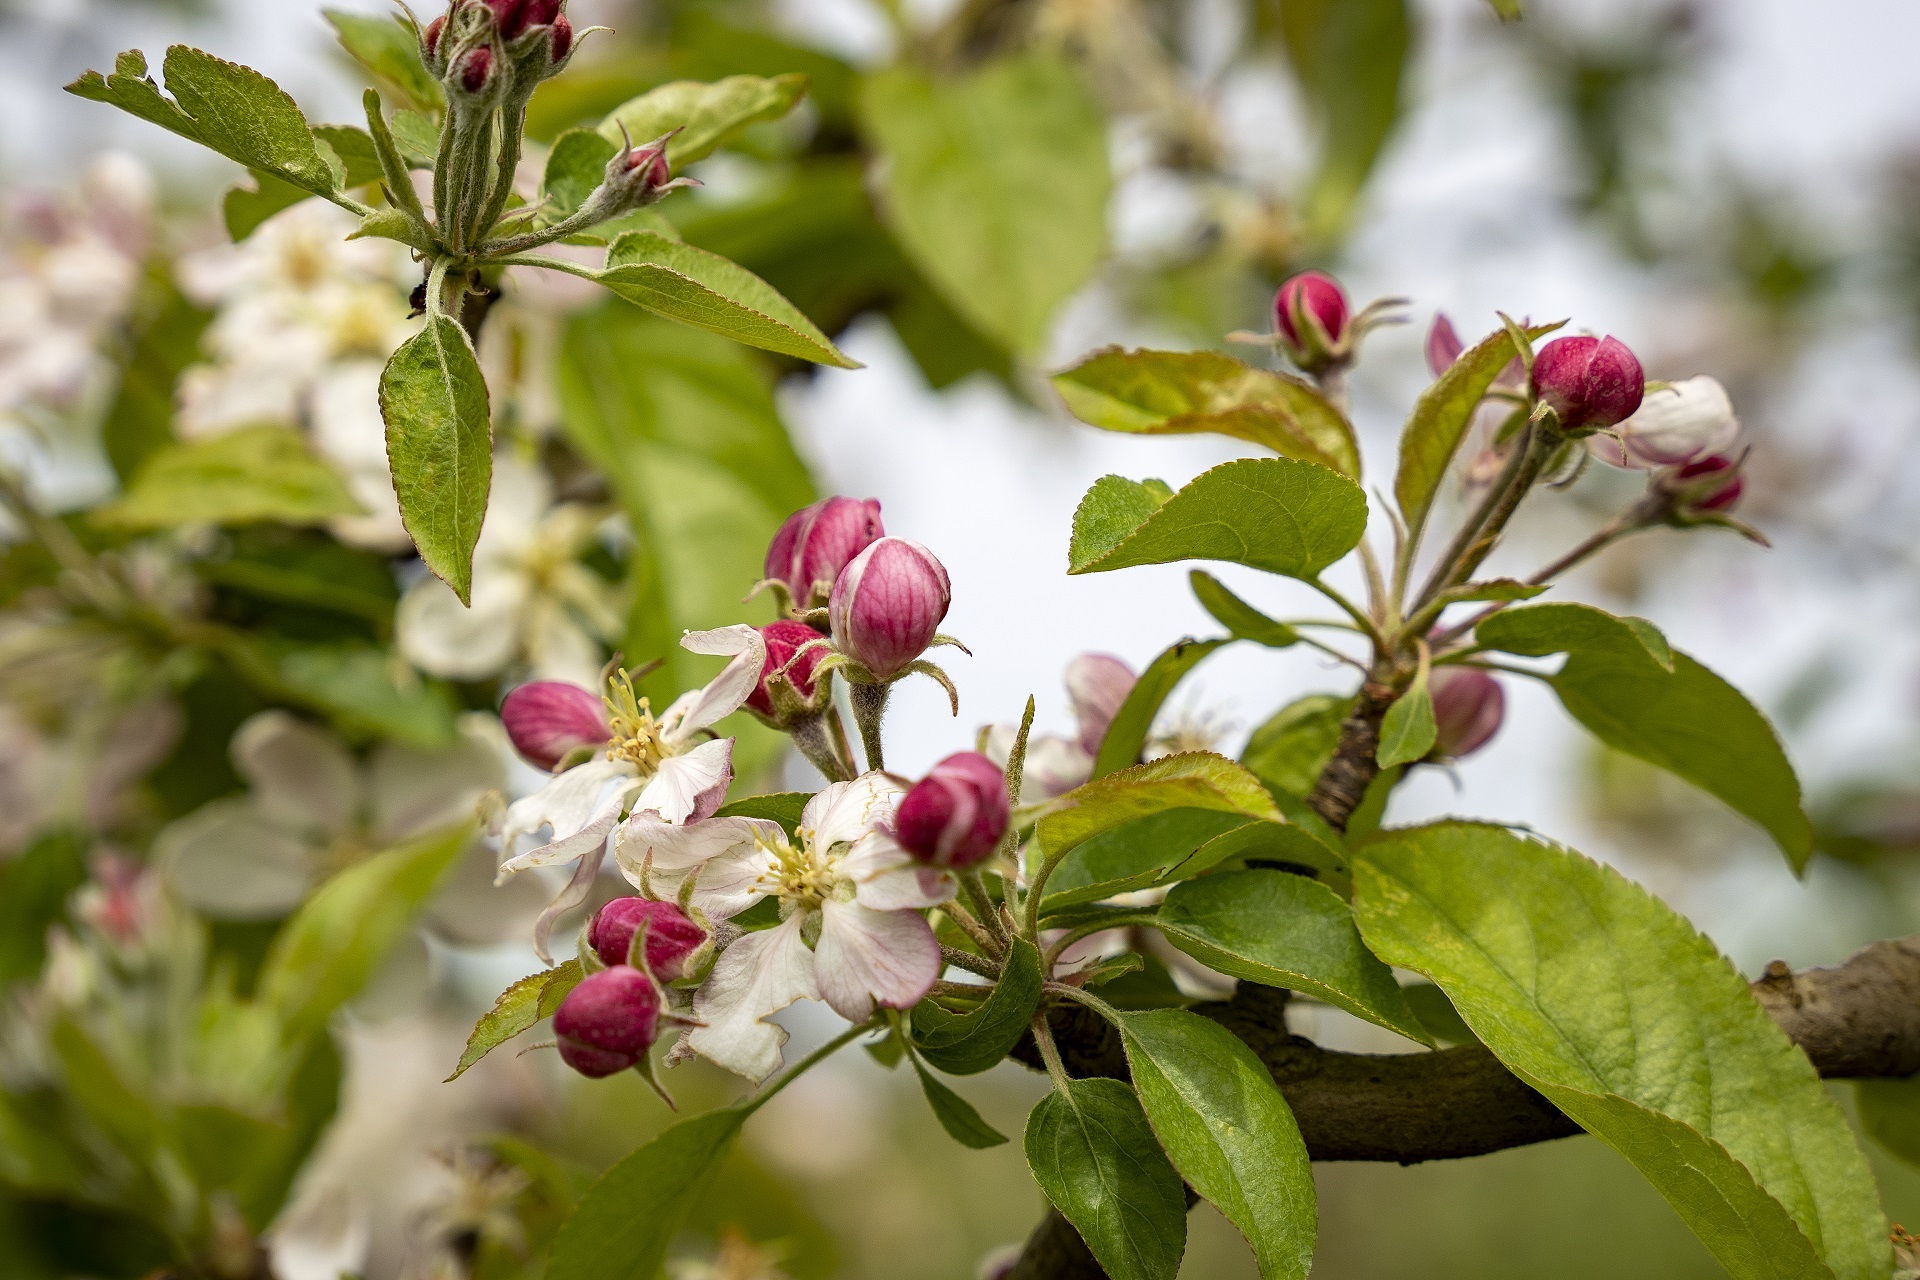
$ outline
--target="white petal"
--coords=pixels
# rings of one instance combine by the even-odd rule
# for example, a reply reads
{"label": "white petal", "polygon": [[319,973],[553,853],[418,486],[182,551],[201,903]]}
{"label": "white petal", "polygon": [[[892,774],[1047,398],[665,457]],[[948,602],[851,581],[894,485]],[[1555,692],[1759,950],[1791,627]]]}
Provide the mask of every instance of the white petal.
{"label": "white petal", "polygon": [[234,797],[212,801],[163,829],[155,839],[152,857],[166,880],[191,907],[221,919],[273,919],[294,909],[319,877],[321,850],[271,821],[252,798]]}
{"label": "white petal", "polygon": [[780,1066],[780,1049],[788,1037],[785,1029],[762,1020],[802,998],[820,998],[814,975],[815,957],[802,940],[801,929],[808,913],[801,912],[774,929],[746,934],[721,952],[708,979],[693,996],[693,1016],[706,1025],[693,1028],[686,1039],[691,1048],[717,1064],[758,1083]]}
{"label": "white petal", "polygon": [[424,577],[407,590],[395,610],[396,645],[407,660],[427,674],[461,680],[480,680],[502,672],[515,656],[519,641],[518,618],[525,607],[530,588],[524,576],[511,569],[476,560],[471,595],[472,607],[463,606],[450,587],[436,577]]}
{"label": "white petal", "polygon": [[[641,784],[630,763],[598,756],[555,776],[539,790],[515,802],[507,809],[502,836],[504,852],[512,856],[514,842],[519,836],[536,834],[542,827],[551,827],[554,839],[563,839],[582,829],[606,807],[608,797],[617,794],[623,801],[639,790]],[[532,860],[523,865],[545,865]]]}
{"label": "white petal", "polygon": [[354,825],[362,796],[357,765],[343,744],[331,734],[284,711],[270,710],[251,717],[236,731],[230,748],[235,767],[248,781],[262,812],[283,825],[331,836],[342,834]]}
{"label": "white petal", "polygon": [[731,757],[734,739],[726,738],[706,742],[686,753],[663,760],[634,803],[634,812],[653,812],[665,821],[678,823],[710,817],[720,807],[732,778]]}
{"label": "white petal", "polygon": [[926,996],[942,967],[939,943],[926,919],[914,911],[878,911],[857,902],[827,902],[823,908],[823,926],[815,951],[815,976],[824,1000],[849,1021],[862,1022],[872,1015],[875,1003],[892,1008],[908,1008]]}
{"label": "white petal", "polygon": [[765,643],[756,628],[740,624],[714,630],[686,633],[680,644],[691,652],[710,655],[732,655],[732,659],[705,687],[676,701],[662,718],[663,727],[670,736],[683,740],[738,709],[754,691],[765,664]]}
{"label": "white petal", "polygon": [[715,818],[683,825],[659,822],[640,814],[623,823],[615,837],[615,854],[623,874],[637,888],[645,888],[662,897],[673,897],[688,874],[697,873],[694,904],[715,919],[729,918],[765,895],[754,887],[773,862],[767,848],[783,836],[777,824],[764,819]]}
{"label": "white petal", "polygon": [[836,865],[840,875],[854,882],[859,903],[877,910],[932,907],[953,899],[958,888],[952,876],[944,871],[918,864],[888,832],[874,831],[860,839]]}
{"label": "white petal", "polygon": [[598,843],[584,850],[569,881],[537,917],[532,934],[534,950],[543,962],[549,965],[554,963],[549,946],[552,933],[562,916],[587,900],[605,858],[606,842],[603,835]]}
{"label": "white petal", "polygon": [[1022,798],[1029,801],[1060,796],[1086,782],[1091,776],[1094,760],[1077,742],[1050,735],[1030,738],[1022,775]]}
{"label": "white petal", "polygon": [[377,840],[383,844],[395,842],[451,822],[471,813],[483,792],[505,787],[506,765],[495,745],[475,732],[465,732],[451,747],[427,750],[390,743],[380,745],[368,760],[369,821]]}
{"label": "white petal", "polygon": [[504,885],[495,885],[496,857],[483,843],[477,840],[436,889],[425,914],[426,929],[440,940],[467,946],[488,946],[523,937],[547,903],[546,887],[534,876],[516,877]]}
{"label": "white petal", "polygon": [[838,844],[853,844],[875,827],[889,820],[904,788],[881,772],[871,771],[849,782],[831,784],[813,797],[804,808],[800,825],[802,835],[815,850],[824,851]]}

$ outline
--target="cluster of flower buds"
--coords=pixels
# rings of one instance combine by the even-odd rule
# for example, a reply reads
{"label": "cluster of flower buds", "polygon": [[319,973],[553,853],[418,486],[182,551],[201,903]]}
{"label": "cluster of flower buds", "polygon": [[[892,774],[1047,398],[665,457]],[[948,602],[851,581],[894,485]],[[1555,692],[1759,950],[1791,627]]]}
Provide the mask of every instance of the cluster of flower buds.
{"label": "cluster of flower buds", "polygon": [[565,11],[565,0],[451,0],[447,12],[433,19],[420,34],[422,59],[456,103],[489,105],[500,98],[515,97],[523,101],[541,81],[558,73],[568,62],[575,46],[575,34]]}
{"label": "cluster of flower buds", "polygon": [[1237,333],[1228,336],[1233,340],[1266,342],[1275,346],[1296,366],[1314,377],[1336,374],[1355,360],[1359,343],[1370,330],[1393,320],[1402,299],[1380,299],[1353,315],[1347,297],[1337,280],[1323,272],[1309,271],[1291,276],[1277,289],[1272,306],[1273,333],[1265,335]]}
{"label": "cluster of flower buds", "polygon": [[583,935],[580,960],[592,970],[569,992],[553,1016],[558,1052],[569,1067],[595,1079],[636,1067],[646,1070],[648,1055],[664,1022],[682,1020],[669,1009],[664,984],[697,981],[711,964],[714,950],[711,933],[675,903],[623,896],[608,903],[592,919]]}
{"label": "cluster of flower buds", "polygon": [[960,752],[944,758],[901,799],[894,818],[895,838],[919,862],[943,869],[968,869],[991,857],[1011,822],[1011,806],[1004,773],[990,758],[975,752]]}
{"label": "cluster of flower buds", "polygon": [[1585,436],[1620,423],[1640,409],[1646,380],[1639,361],[1627,346],[1611,336],[1600,338],[1582,335],[1559,338],[1544,345],[1534,357],[1532,372],[1534,393],[1554,414],[1558,430],[1566,436]]}

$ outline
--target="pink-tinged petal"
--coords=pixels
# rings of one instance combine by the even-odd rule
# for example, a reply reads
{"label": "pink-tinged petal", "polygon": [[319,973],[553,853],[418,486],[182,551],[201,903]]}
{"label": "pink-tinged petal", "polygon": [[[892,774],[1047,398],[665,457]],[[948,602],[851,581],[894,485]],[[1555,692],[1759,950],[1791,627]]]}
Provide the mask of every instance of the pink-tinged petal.
{"label": "pink-tinged petal", "polygon": [[822,930],[814,951],[814,972],[823,999],[841,1016],[857,1023],[867,1020],[877,1004],[896,1009],[910,1008],[926,995],[942,969],[940,946],[926,918],[913,911],[878,911],[857,902],[828,901],[823,907]]}
{"label": "pink-tinged petal", "polygon": [[672,898],[688,874],[697,874],[694,904],[713,919],[730,918],[766,894],[757,887],[763,874],[774,866],[768,848],[784,836],[777,824],[764,819],[716,818],[684,825],[662,823],[640,815],[623,824],[615,836],[615,854],[623,874],[636,888],[649,889],[657,896]]}
{"label": "pink-tinged petal", "polygon": [[1425,355],[1431,373],[1437,378],[1445,372],[1463,352],[1464,347],[1449,317],[1443,312],[1436,312],[1425,342]]}
{"label": "pink-tinged petal", "polygon": [[508,693],[500,707],[500,719],[513,745],[522,756],[540,768],[551,769],[570,752],[582,746],[598,746],[607,742],[611,733],[602,699],[588,690],[566,681],[546,680],[521,684]]}
{"label": "pink-tinged petal", "polygon": [[763,1019],[800,999],[819,999],[815,976],[815,955],[807,947],[800,933],[808,914],[802,911],[775,928],[743,935],[720,953],[706,982],[696,991],[691,1012],[703,1025],[692,1029],[685,1039],[689,1047],[716,1064],[758,1083],[779,1067],[787,1031]]}
{"label": "pink-tinged petal", "polygon": [[561,918],[568,912],[584,904],[590,894],[605,857],[605,839],[603,834],[599,842],[582,856],[568,882],[536,919],[532,937],[534,949],[542,961],[551,966],[554,962],[550,949],[551,936]]}
{"label": "pink-tinged petal", "polygon": [[871,771],[851,781],[831,784],[813,797],[803,809],[800,825],[801,835],[815,851],[824,852],[838,844],[851,845],[891,818],[894,808],[906,789],[879,771]]}
{"label": "pink-tinged petal", "polygon": [[1030,738],[1023,771],[1022,799],[1027,802],[1058,797],[1089,781],[1095,758],[1079,744],[1050,734]]}
{"label": "pink-tinged petal", "polygon": [[755,627],[738,624],[713,630],[685,634],[680,644],[690,652],[732,658],[706,686],[677,700],[662,718],[662,727],[671,739],[683,741],[741,707],[757,686],[765,661],[765,643]]}
{"label": "pink-tinged petal", "polygon": [[502,834],[504,852],[511,855],[517,838],[550,826],[553,835],[551,843],[518,856],[509,856],[502,868],[503,875],[532,866],[550,865],[577,857],[581,846],[572,840],[599,822],[610,809],[615,819],[642,785],[627,762],[596,759],[561,773],[539,791],[516,802],[507,809]]}
{"label": "pink-tinged petal", "polygon": [[711,816],[722,804],[732,779],[731,757],[734,739],[726,738],[709,741],[682,755],[668,757],[662,761],[633,804],[634,811],[652,813],[667,822],[697,821]]}
{"label": "pink-tinged petal", "polygon": [[877,873],[856,883],[856,901],[863,906],[882,911],[910,910],[937,906],[952,900],[957,894],[957,885],[951,874],[934,868],[916,865]]}
{"label": "pink-tinged petal", "polygon": [[1079,744],[1089,756],[1097,755],[1100,744],[1137,681],[1135,672],[1119,658],[1106,654],[1090,653],[1077,656],[1069,664],[1066,671],[1066,685],[1079,727]]}

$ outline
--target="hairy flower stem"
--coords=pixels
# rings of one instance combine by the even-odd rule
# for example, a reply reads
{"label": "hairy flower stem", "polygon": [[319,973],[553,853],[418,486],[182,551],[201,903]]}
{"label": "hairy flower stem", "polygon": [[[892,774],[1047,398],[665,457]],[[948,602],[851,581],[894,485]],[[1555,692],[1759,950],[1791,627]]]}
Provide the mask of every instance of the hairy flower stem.
{"label": "hairy flower stem", "polygon": [[1035,1043],[1056,1089],[1064,1096],[1070,1096],[1070,1079],[1055,1043],[1047,1016],[1044,1011],[1034,1017],[1032,1026]]}
{"label": "hairy flower stem", "polygon": [[971,912],[981,923],[994,944],[989,953],[997,956],[1004,953],[1008,939],[1000,936],[999,920],[978,870],[970,868],[956,873],[956,880]]}
{"label": "hairy flower stem", "polygon": [[1516,443],[1502,472],[1472,515],[1463,523],[1438,563],[1410,613],[1416,613],[1445,589],[1467,580],[1493,547],[1519,505],[1538,478],[1547,459],[1561,442],[1558,436],[1533,423]]}
{"label": "hairy flower stem", "polygon": [[887,684],[862,684],[850,682],[848,687],[850,703],[862,742],[867,770],[885,769],[881,728],[890,688]]}
{"label": "hairy flower stem", "polygon": [[830,782],[850,782],[856,775],[849,761],[840,754],[826,727],[827,715],[800,721],[789,728],[788,733],[796,748]]}

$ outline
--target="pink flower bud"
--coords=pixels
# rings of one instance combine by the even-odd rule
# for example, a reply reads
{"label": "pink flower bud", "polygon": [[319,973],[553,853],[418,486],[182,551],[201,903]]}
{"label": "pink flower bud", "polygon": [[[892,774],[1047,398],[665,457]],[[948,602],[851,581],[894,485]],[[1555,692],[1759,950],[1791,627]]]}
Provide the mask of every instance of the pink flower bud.
{"label": "pink flower bud", "polygon": [[1703,478],[1727,473],[1727,479],[1716,489],[1712,489],[1703,497],[1696,498],[1686,505],[1697,511],[1726,511],[1736,505],[1742,495],[1744,484],[1734,462],[1726,457],[1717,455],[1696,460],[1681,467],[1675,475],[1676,483],[1690,487],[1702,483]]}
{"label": "pink flower bud", "polygon": [[878,501],[829,497],[796,512],[785,521],[770,544],[765,563],[765,577],[785,583],[797,608],[815,607],[815,586],[829,591],[844,566],[884,534]]}
{"label": "pink flower bud", "polygon": [[1010,803],[1003,771],[986,757],[974,752],[960,752],[943,759],[901,799],[895,814],[895,834],[900,844],[919,861],[942,868],[967,868],[991,856],[1010,823]]}
{"label": "pink flower bud", "polygon": [[535,681],[515,687],[504,699],[500,711],[501,721],[516,751],[532,763],[550,770],[576,748],[602,746],[612,737],[602,700],[588,690],[564,681]]}
{"label": "pink flower bud", "polygon": [[437,58],[440,40],[446,24],[446,15],[441,15],[432,20],[424,31],[423,40],[429,60]]}
{"label": "pink flower bud", "polygon": [[1623,468],[1642,470],[1681,465],[1705,455],[1719,453],[1731,445],[1740,428],[1728,395],[1717,380],[1703,374],[1646,394],[1640,407],[1610,434],[1590,436],[1588,446],[1601,460]]}
{"label": "pink flower bud", "polygon": [[1570,336],[1550,341],[1537,354],[1532,368],[1535,392],[1553,408],[1565,432],[1585,432],[1618,424],[1639,408],[1643,397],[1644,376],[1640,363],[1626,346],[1613,337]]}
{"label": "pink flower bud", "polygon": [[894,678],[925,651],[935,637],[951,603],[950,582],[945,568],[924,546],[903,538],[886,536],[868,546],[841,571],[832,588],[828,610],[835,648],[865,666],[878,680]]}
{"label": "pink flower bud", "polygon": [[1113,655],[1090,653],[1077,656],[1067,666],[1065,679],[1071,703],[1079,725],[1079,745],[1088,756],[1096,755],[1108,729],[1137,682],[1137,676],[1126,663]]}
{"label": "pink flower bud", "polygon": [[[828,652],[818,632],[806,624],[783,619],[759,628],[766,646],[767,655],[759,683],[745,705],[772,719],[781,715],[769,686],[769,679],[785,667],[785,679],[792,684],[794,693],[802,702],[811,702],[816,695],[813,673]],[[802,653],[803,648],[811,644],[815,647]]]}
{"label": "pink flower bud", "polygon": [[474,48],[467,54],[460,71],[461,86],[468,94],[479,94],[486,86],[492,73],[493,55],[489,48],[483,45]]}
{"label": "pink flower bud", "polygon": [[611,1075],[641,1063],[656,1038],[663,1001],[658,987],[647,974],[622,964],[587,976],[564,998],[553,1020],[560,1056],[571,1068],[593,1079]]}
{"label": "pink flower bud", "polygon": [[551,25],[561,16],[562,0],[527,0],[521,16],[523,28],[541,25]]}
{"label": "pink flower bud", "polygon": [[666,153],[667,139],[663,138],[644,147],[633,149],[628,152],[623,162],[625,170],[629,173],[639,175],[648,187],[663,187],[671,178],[671,169]]}
{"label": "pink flower bud", "polygon": [[[1284,336],[1295,348],[1308,349],[1339,344],[1345,336],[1349,318],[1349,306],[1341,286],[1331,277],[1316,270],[1294,275],[1281,285],[1274,299],[1274,322],[1276,331]],[[1321,333],[1315,335],[1302,330],[1303,320],[1315,321]]]}
{"label": "pink flower bud", "polygon": [[1459,758],[1474,752],[1492,738],[1501,725],[1504,714],[1504,693],[1496,679],[1484,670],[1448,665],[1433,671],[1429,684],[1437,730],[1435,753],[1444,758]]}
{"label": "pink flower bud", "polygon": [[684,914],[675,903],[625,895],[611,900],[599,911],[588,928],[588,943],[609,969],[627,964],[632,940],[644,923],[647,929],[644,960],[647,968],[659,982],[670,982],[689,975],[688,963],[708,941],[708,932]]}
{"label": "pink flower bud", "polygon": [[1464,350],[1464,346],[1449,318],[1442,311],[1436,313],[1425,342],[1425,355],[1430,370],[1434,377],[1439,377],[1453,364]]}
{"label": "pink flower bud", "polygon": [[565,61],[570,52],[574,35],[569,19],[562,15],[553,19],[552,28],[551,59],[556,64]]}
{"label": "pink flower bud", "polygon": [[524,16],[527,0],[483,0],[486,5],[493,13],[496,27],[504,38],[511,38],[522,31],[525,25]]}

